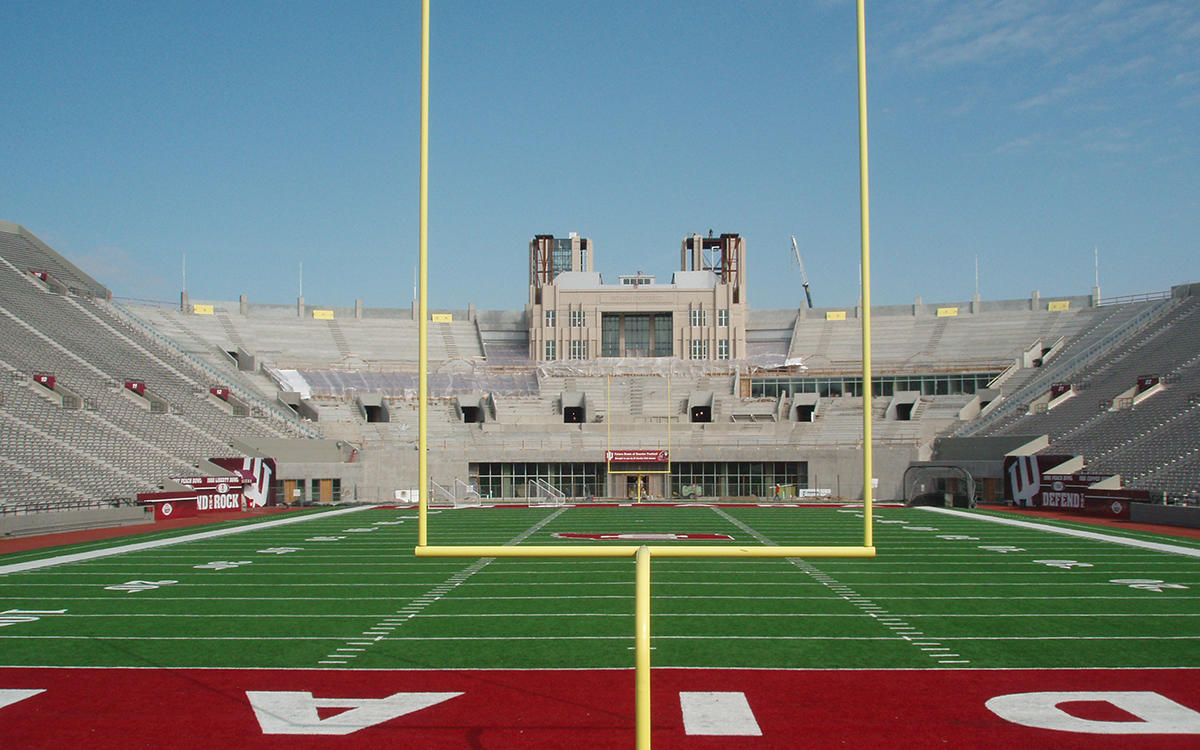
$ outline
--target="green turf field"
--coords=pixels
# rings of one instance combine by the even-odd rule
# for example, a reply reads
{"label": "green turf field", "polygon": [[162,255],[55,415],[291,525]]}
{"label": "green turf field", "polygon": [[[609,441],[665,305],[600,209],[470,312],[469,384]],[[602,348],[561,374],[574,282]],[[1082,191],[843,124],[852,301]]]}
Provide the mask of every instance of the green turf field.
{"label": "green turf field", "polygon": [[[414,559],[415,510],[371,509],[337,515],[321,514],[287,525],[249,524],[239,533],[0,575],[0,665],[212,667],[442,668],[629,667],[633,664],[633,560]],[[1102,541],[988,522],[986,511],[961,517],[890,506],[876,510],[876,560],[654,560],[652,573],[654,665],[794,668],[1167,667],[1196,666],[1200,645],[1200,556]],[[430,515],[430,544],[596,544],[557,539],[553,533],[726,533],[739,544],[858,545],[862,538],[861,511],[847,508],[697,507],[541,508],[459,509]],[[0,556],[0,566],[169,536],[155,534],[87,545]],[[1198,541],[1059,522],[1055,525],[1191,549],[1200,549]]]}

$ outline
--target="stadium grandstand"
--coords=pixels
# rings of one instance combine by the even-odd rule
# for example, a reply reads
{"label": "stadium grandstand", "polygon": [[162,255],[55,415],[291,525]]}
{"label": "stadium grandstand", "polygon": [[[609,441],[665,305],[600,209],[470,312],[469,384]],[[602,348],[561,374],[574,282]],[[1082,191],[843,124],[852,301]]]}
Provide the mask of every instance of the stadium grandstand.
{"label": "stadium grandstand", "polygon": [[[597,252],[589,239],[536,235],[530,243],[530,301],[524,310],[441,309],[430,311],[430,490],[435,500],[532,500],[535,495],[651,499],[861,497],[863,491],[858,307],[752,310],[744,280],[745,238],[685,236],[680,269],[667,284],[638,274],[607,285],[592,268]],[[411,497],[416,489],[417,331],[414,308],[261,304],[240,298],[159,304],[119,299],[18,224],[0,223],[0,402],[0,494],[9,519],[39,509],[98,512],[137,520],[146,513],[137,500],[190,489],[184,478],[229,476],[232,462],[269,458],[275,467],[269,503],[377,502]],[[1200,367],[1197,287],[1188,285],[1134,299],[1104,300],[1099,295],[1042,297],[874,307],[872,421],[878,498],[913,499],[905,478],[912,468],[952,466],[971,478],[968,502],[1011,499],[1003,467],[1015,454],[1068,457],[1045,467],[1104,479],[1103,487],[1135,489],[1158,503],[1195,502],[1200,495]],[[939,478],[938,488],[962,495],[963,487]]]}

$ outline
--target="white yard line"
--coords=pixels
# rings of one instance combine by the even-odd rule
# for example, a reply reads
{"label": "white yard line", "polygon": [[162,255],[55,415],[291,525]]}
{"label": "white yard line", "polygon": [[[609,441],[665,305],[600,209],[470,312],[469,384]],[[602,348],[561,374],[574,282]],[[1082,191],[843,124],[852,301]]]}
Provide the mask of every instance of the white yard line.
{"label": "white yard line", "polygon": [[[831,591],[840,598],[858,609],[860,613],[851,613],[843,616],[859,617],[866,616],[872,618],[895,633],[895,637],[909,643],[916,637],[935,643],[940,642],[936,638],[926,635],[921,631],[914,628],[902,617],[894,616],[868,598],[859,594],[855,590],[803,559],[797,558],[787,558],[788,562]],[[754,538],[761,544],[775,546],[774,542],[763,534],[719,508],[714,507],[713,511],[730,523]],[[935,657],[939,655],[926,653],[926,656]],[[967,659],[959,663],[970,663]],[[809,617],[813,615],[801,615]]]}
{"label": "white yard line", "polygon": [[323,519],[338,515],[369,509],[374,506],[359,506],[268,521],[218,529],[162,539],[76,553],[0,566],[0,575],[40,569],[70,563],[90,560],[204,539],[214,538],[266,528],[297,523],[315,519]]}
{"label": "white yard line", "polygon": [[[391,632],[413,617],[424,614],[424,610],[444,597],[493,562],[497,558],[487,557],[478,560],[466,568],[459,571],[443,582],[436,585],[425,594],[416,598],[392,615],[383,617],[388,621],[397,620],[396,624],[380,624],[363,632],[363,637],[369,638],[372,644],[387,638],[392,641]],[[505,546],[518,545],[566,511],[564,507],[537,522],[517,536],[508,541]],[[339,654],[336,652],[326,655],[326,659],[341,657],[357,658],[358,654]],[[322,660],[320,664],[337,663]]]}
{"label": "white yard line", "polygon": [[1088,539],[1108,542],[1171,554],[1200,558],[1200,548],[1193,548],[1101,533],[995,516],[968,512],[954,509],[925,506],[921,506],[922,510],[976,520]]}
{"label": "white yard line", "polygon": [[[500,636],[388,636],[388,642],[461,641],[465,642],[482,641],[629,641],[633,635],[561,635],[541,634],[525,636],[504,635]],[[1200,640],[1200,635],[1168,636],[1107,635],[1103,636],[1080,636],[1076,635],[1042,636],[1019,635],[1015,636],[949,636],[939,639],[945,641],[1071,641],[1075,640],[1096,641],[1163,641]],[[852,636],[840,635],[818,636],[764,635],[732,635],[723,633],[708,635],[653,635],[654,640],[682,640],[829,641],[897,642],[896,636]],[[0,640],[180,641],[196,641],[196,635],[171,636],[128,635],[0,635]],[[345,636],[204,636],[206,641],[323,641],[352,644],[373,645],[362,640],[346,641]],[[1188,667],[1131,667],[1128,669],[1171,669]],[[5,668],[22,668],[26,665],[1,665]],[[720,670],[727,667],[713,667]],[[1106,669],[1115,667],[1097,667]]]}

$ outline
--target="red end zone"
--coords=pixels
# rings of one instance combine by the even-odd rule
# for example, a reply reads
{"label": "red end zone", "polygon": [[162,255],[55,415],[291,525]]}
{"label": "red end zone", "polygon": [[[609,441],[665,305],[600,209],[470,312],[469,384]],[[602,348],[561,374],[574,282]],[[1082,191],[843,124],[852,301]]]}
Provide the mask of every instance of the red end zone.
{"label": "red end zone", "polygon": [[[134,747],[209,748],[226,745],[242,748],[377,747],[522,749],[634,747],[632,670],[403,671],[0,668],[0,739],[5,747]],[[687,750],[882,747],[893,749],[932,747],[1195,748],[1200,740],[1200,669],[816,671],[662,669],[653,673],[654,748]]]}

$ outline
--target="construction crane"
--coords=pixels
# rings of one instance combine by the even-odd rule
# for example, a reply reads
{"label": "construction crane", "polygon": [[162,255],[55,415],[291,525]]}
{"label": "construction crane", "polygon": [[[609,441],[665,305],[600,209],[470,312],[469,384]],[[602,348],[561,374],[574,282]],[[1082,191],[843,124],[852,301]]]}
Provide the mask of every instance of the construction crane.
{"label": "construction crane", "polygon": [[809,287],[809,281],[803,265],[796,238],[792,234],[791,239],[792,248],[795,259],[798,265],[801,276],[802,284],[805,294],[809,309],[813,308],[813,303]]}

